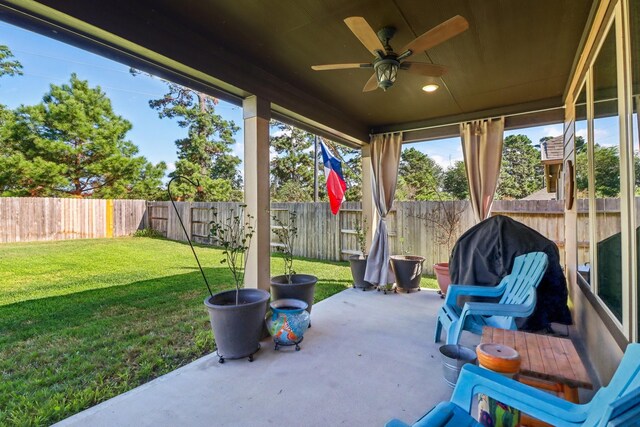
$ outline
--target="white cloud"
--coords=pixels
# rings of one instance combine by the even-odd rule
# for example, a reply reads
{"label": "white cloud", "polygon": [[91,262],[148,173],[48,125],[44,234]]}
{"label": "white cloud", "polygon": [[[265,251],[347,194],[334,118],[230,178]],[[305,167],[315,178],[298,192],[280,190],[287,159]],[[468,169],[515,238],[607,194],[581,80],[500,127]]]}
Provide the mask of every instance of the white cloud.
{"label": "white cloud", "polygon": [[280,129],[272,130],[275,128],[271,128],[270,132],[270,136],[273,137],[279,137],[283,135],[291,136],[292,130],[290,129]]}
{"label": "white cloud", "polygon": [[587,137],[587,129],[585,128],[581,128],[583,129],[579,129],[576,131],[576,135],[581,137],[585,139],[586,141]]}
{"label": "white cloud", "polygon": [[237,140],[235,144],[233,146],[233,153],[234,155],[240,157],[242,160],[244,157],[244,141],[239,141]]}
{"label": "white cloud", "polygon": [[[619,143],[619,133],[617,132],[617,128],[595,127],[594,130],[594,135],[595,143],[601,146],[617,146]],[[586,140],[587,138],[587,128],[581,128],[576,131],[576,135],[582,137]]]}
{"label": "white cloud", "polygon": [[429,153],[429,157],[433,160],[440,166],[444,169],[446,169],[451,166],[457,161],[459,161],[463,160],[463,156],[453,156],[455,155],[444,156],[436,154],[431,155]]}
{"label": "white cloud", "polygon": [[594,127],[594,137],[595,143],[604,146],[617,146],[619,143],[619,135],[616,127],[615,129],[611,128],[611,129],[600,127]]}
{"label": "white cloud", "polygon": [[176,167],[175,163],[173,162],[168,162],[167,165],[167,172],[169,173],[175,171]]}
{"label": "white cloud", "polygon": [[561,125],[552,125],[550,126],[545,126],[542,131],[543,131],[544,136],[549,136],[554,137],[558,136],[563,135],[563,129]]}

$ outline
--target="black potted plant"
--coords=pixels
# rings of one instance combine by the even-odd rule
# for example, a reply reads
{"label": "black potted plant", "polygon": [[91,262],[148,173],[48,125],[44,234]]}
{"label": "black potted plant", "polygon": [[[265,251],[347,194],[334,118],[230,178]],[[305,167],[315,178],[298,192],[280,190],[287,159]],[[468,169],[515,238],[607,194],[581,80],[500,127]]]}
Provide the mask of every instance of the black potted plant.
{"label": "black potted plant", "polygon": [[215,340],[220,363],[224,363],[224,359],[235,359],[248,357],[251,362],[255,353],[259,350],[265,316],[269,299],[269,293],[265,290],[253,288],[243,288],[244,282],[246,262],[246,254],[249,248],[255,230],[252,224],[253,217],[244,213],[244,205],[240,205],[237,212],[232,209],[230,216],[223,220],[218,220],[215,208],[213,210],[214,219],[211,223],[211,236],[216,244],[223,249],[223,257],[221,263],[226,264],[233,276],[236,289],[219,292],[205,299],[205,305],[208,310]]}
{"label": "black potted plant", "polygon": [[354,288],[360,288],[364,291],[372,287],[372,284],[364,280],[367,262],[366,241],[367,226],[366,217],[363,217],[362,225],[358,220],[355,221],[354,228],[357,243],[360,254],[358,255],[353,255],[349,257],[350,266],[354,282],[353,285]]}
{"label": "black potted plant", "polygon": [[420,290],[420,284],[423,268],[424,257],[415,255],[409,255],[410,248],[404,249],[404,238],[400,237],[401,249],[401,255],[392,255],[390,258],[391,265],[396,279],[396,290],[402,292],[408,293],[418,291]]}
{"label": "black potted plant", "polygon": [[289,211],[288,220],[286,224],[275,215],[272,218],[275,224],[273,230],[279,240],[279,245],[275,247],[283,254],[284,264],[284,274],[272,277],[271,280],[271,296],[273,301],[281,299],[297,299],[306,302],[308,306],[306,310],[310,313],[312,308],[317,280],[316,276],[305,274],[299,274],[294,271],[293,266],[293,246],[297,233],[297,228],[296,223],[297,215],[295,211]]}
{"label": "black potted plant", "polygon": [[185,177],[175,176],[168,184],[169,197],[197,263],[209,293],[204,302],[208,311],[220,364],[227,359],[236,359],[248,357],[249,361],[253,361],[253,355],[259,350],[269,295],[265,290],[243,288],[247,253],[254,233],[253,218],[244,212],[245,205],[240,205],[237,210],[232,210],[230,216],[224,220],[218,220],[215,208],[213,210],[214,219],[211,223],[211,236],[215,244],[219,245],[223,251],[222,263],[226,264],[231,272],[235,283],[235,289],[213,293],[197,256],[190,238],[171,195],[171,183],[177,179],[182,179],[201,189],[197,184]]}

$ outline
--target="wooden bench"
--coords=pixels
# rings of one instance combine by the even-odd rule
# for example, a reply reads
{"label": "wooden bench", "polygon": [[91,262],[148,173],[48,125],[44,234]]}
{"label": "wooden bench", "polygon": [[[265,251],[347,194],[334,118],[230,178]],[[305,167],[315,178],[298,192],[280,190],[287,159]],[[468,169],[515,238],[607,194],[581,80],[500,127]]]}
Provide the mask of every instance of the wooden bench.
{"label": "wooden bench", "polygon": [[[574,403],[579,403],[578,388],[592,389],[593,387],[586,369],[570,339],[538,334],[488,327],[483,327],[481,343],[489,343],[502,344],[517,350],[521,358],[521,365],[517,381],[539,388],[551,391]],[[522,425],[532,426],[547,426],[548,424],[539,422],[523,415]]]}
{"label": "wooden bench", "polygon": [[587,371],[570,339],[538,334],[487,327],[483,327],[481,343],[493,343],[502,344],[513,348],[519,352],[521,357],[520,381],[536,386],[540,385],[544,388],[544,382],[537,383],[535,379],[545,380],[555,386],[551,390],[564,394],[565,399],[575,403],[579,403],[577,388],[581,387],[589,389],[594,388]]}

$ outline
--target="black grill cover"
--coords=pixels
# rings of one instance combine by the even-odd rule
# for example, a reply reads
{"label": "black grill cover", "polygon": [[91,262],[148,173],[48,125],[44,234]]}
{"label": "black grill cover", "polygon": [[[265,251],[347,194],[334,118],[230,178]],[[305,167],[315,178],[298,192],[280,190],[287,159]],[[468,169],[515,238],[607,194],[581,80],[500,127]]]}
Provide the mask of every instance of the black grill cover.
{"label": "black grill cover", "polygon": [[450,275],[453,284],[496,286],[511,270],[515,257],[529,252],[540,251],[547,254],[549,263],[545,274],[537,289],[537,305],[532,315],[528,318],[517,321],[519,329],[528,330],[539,330],[548,328],[550,323],[554,322],[568,325],[572,323],[570,311],[567,306],[568,291],[564,274],[560,265],[559,251],[555,243],[529,227],[506,216],[497,215],[483,221],[470,229],[461,236],[454,246],[450,260]]}

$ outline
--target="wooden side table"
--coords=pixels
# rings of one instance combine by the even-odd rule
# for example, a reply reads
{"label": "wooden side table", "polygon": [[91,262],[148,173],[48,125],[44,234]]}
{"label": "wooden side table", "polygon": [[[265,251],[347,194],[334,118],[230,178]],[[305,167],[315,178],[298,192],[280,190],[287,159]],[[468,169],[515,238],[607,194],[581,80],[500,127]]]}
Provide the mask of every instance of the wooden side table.
{"label": "wooden side table", "polygon": [[[594,388],[586,369],[570,339],[556,337],[545,335],[500,329],[484,326],[482,335],[481,343],[489,343],[502,344],[514,348],[521,355],[521,362],[518,380],[523,383],[555,392],[564,396],[565,399],[574,403],[579,403],[578,387],[590,389]],[[547,425],[531,421],[527,422],[523,420],[523,424],[532,425]]]}

